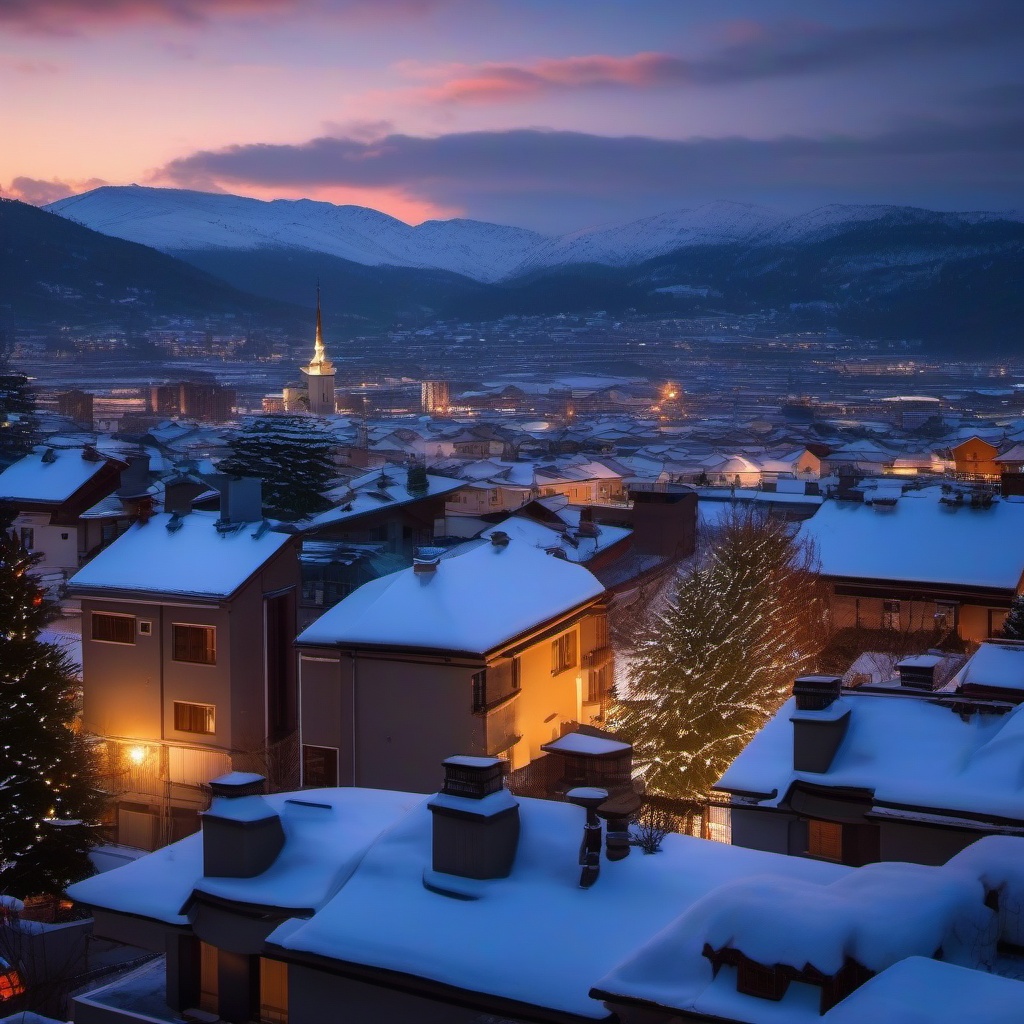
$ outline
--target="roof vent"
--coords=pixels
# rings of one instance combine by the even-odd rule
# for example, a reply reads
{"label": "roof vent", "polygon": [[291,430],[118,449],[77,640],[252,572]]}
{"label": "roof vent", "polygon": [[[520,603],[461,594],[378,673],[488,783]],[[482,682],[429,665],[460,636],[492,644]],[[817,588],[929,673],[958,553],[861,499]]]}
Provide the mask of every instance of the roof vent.
{"label": "roof vent", "polygon": [[600,857],[602,845],[601,824],[596,809],[608,799],[609,794],[606,789],[595,787],[578,787],[566,792],[566,800],[585,809],[586,813],[583,839],[580,847],[579,862],[581,867],[580,888],[590,888],[597,880],[600,870]]}
{"label": "roof vent", "polygon": [[901,686],[914,689],[931,691],[936,688],[936,670],[944,660],[942,656],[925,654],[906,658],[897,663],[896,667],[899,673],[900,682]]}
{"label": "roof vent", "polygon": [[47,448],[40,459],[43,464],[52,464],[56,462],[56,451],[52,448]]}
{"label": "roof vent", "polygon": [[504,549],[509,545],[510,539],[509,535],[503,531],[494,531],[490,536],[491,545],[495,548],[500,549]]}
{"label": "roof vent", "polygon": [[808,675],[797,678],[794,683],[793,692],[795,697],[797,710],[804,711],[819,711],[827,709],[838,699],[841,693],[842,678],[838,676]]}
{"label": "roof vent", "polygon": [[166,524],[166,528],[169,533],[175,533],[180,530],[183,524],[184,514],[180,512],[173,512]]}
{"label": "roof vent", "polygon": [[430,575],[436,573],[440,560],[440,556],[436,555],[429,556],[423,555],[416,555],[413,560],[413,570],[416,575]]}

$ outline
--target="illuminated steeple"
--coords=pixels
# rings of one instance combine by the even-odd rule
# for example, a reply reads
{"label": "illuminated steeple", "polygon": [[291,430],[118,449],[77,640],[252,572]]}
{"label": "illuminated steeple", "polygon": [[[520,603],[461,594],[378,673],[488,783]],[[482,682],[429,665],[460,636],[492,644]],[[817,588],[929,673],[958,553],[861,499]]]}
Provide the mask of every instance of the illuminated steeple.
{"label": "illuminated steeple", "polygon": [[326,355],[322,335],[322,319],[319,281],[317,287],[317,300],[314,354],[313,359],[302,371],[310,375],[325,375],[334,373],[333,363]]}
{"label": "illuminated steeple", "polygon": [[332,361],[327,357],[323,342],[319,281],[317,287],[317,303],[314,354],[309,364],[300,368],[305,377],[309,412],[315,415],[330,415],[336,411],[334,383],[335,371]]}

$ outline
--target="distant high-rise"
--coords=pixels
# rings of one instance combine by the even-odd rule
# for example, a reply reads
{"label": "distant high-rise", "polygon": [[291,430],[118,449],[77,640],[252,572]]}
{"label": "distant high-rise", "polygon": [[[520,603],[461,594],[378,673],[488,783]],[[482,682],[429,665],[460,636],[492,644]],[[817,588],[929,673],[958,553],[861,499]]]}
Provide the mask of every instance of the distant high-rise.
{"label": "distant high-rise", "polygon": [[336,412],[335,387],[335,372],[333,364],[326,355],[322,338],[322,326],[319,288],[318,287],[314,357],[308,365],[301,367],[301,372],[306,376],[309,412],[315,415],[328,415]]}
{"label": "distant high-rise", "polygon": [[159,415],[176,416],[207,422],[225,422],[233,418],[236,398],[235,390],[215,382],[199,381],[183,381],[177,383],[162,385],[155,385],[150,388],[149,401],[150,410]]}
{"label": "distant high-rise", "polygon": [[62,415],[70,418],[75,425],[89,430],[93,429],[93,395],[75,389],[58,395],[57,402],[58,412]]}
{"label": "distant high-rise", "polygon": [[421,383],[421,404],[423,411],[431,415],[448,413],[450,405],[450,394],[449,385],[447,381],[426,380]]}

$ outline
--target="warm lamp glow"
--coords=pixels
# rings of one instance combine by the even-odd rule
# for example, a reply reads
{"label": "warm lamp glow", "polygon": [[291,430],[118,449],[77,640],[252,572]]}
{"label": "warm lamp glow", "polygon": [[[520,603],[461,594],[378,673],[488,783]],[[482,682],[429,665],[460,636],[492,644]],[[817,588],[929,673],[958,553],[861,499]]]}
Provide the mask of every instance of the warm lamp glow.
{"label": "warm lamp glow", "polygon": [[131,762],[135,765],[141,765],[145,759],[146,755],[146,749],[141,746],[134,746],[128,752],[128,756]]}

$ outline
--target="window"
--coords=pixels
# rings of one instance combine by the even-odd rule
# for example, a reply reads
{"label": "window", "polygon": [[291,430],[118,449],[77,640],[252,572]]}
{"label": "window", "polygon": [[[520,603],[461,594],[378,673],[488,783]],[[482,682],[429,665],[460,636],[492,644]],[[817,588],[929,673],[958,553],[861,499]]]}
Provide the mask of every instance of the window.
{"label": "window", "polygon": [[811,856],[841,862],[843,854],[843,827],[840,823],[813,819],[808,821],[808,854]]}
{"label": "window", "polygon": [[586,702],[591,703],[600,703],[610,695],[612,684],[612,664],[607,664],[598,669],[591,669],[587,674],[587,693]]}
{"label": "window", "polygon": [[288,967],[283,962],[261,957],[259,964],[260,990],[260,1008],[259,1019],[262,1024],[288,1024]]}
{"label": "window", "polygon": [[126,644],[135,644],[135,616],[100,613],[92,613],[92,639],[104,642]]}
{"label": "window", "polygon": [[215,734],[215,706],[203,704],[175,701],[173,705],[174,711],[174,727],[175,731],[203,734]]}
{"label": "window", "polygon": [[216,663],[216,627],[193,625],[173,624],[173,649],[172,658],[176,661],[212,665]]}
{"label": "window", "polygon": [[479,712],[485,710],[487,706],[487,670],[485,669],[473,674],[471,678],[472,685],[473,712]]}
{"label": "window", "polygon": [[955,629],[957,624],[957,605],[953,602],[947,602],[937,601],[935,607],[935,626],[937,630],[946,631]]}
{"label": "window", "polygon": [[787,980],[780,975],[777,969],[746,961],[740,961],[737,970],[737,992],[743,994],[771,1000],[781,1000],[785,994],[788,984]]}
{"label": "window", "polygon": [[897,630],[900,628],[900,620],[901,602],[898,600],[883,600],[882,625],[882,629]]}
{"label": "window", "polygon": [[521,688],[521,658],[517,656],[512,658],[510,665],[510,670],[511,688],[512,692],[518,692]]}
{"label": "window", "polygon": [[553,641],[551,646],[552,662],[552,674],[558,674],[577,665],[577,648],[575,631],[571,631],[562,635]]}
{"label": "window", "polygon": [[595,648],[602,648],[608,646],[609,641],[608,622],[607,615],[601,614],[595,617]]}
{"label": "window", "polygon": [[28,550],[34,549],[34,528],[30,527],[20,527],[20,540],[22,547]]}
{"label": "window", "polygon": [[304,786],[313,787],[334,787],[338,785],[338,750],[334,748],[304,745],[302,749],[303,757],[302,780]]}

